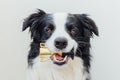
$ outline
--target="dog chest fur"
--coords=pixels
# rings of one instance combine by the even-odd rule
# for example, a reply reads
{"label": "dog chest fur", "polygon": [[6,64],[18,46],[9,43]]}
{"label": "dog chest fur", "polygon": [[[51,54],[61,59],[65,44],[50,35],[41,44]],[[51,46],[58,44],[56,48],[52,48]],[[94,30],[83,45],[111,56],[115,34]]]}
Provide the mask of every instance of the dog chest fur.
{"label": "dog chest fur", "polygon": [[52,63],[53,62],[49,60],[45,62],[40,62],[39,57],[38,57],[34,60],[34,64],[33,66],[28,68],[28,80],[86,80],[87,77],[89,77],[87,72],[86,72],[84,68],[82,59],[81,59],[77,57],[74,58],[74,60],[69,60],[68,64],[66,64],[60,67]]}

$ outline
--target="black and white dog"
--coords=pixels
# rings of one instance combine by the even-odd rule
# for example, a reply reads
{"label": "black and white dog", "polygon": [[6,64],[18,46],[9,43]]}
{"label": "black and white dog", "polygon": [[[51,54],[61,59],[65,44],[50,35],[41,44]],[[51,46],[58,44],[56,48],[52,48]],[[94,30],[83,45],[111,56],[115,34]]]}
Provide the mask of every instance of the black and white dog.
{"label": "black and white dog", "polygon": [[[90,56],[91,58],[90,51],[90,39],[93,35],[94,34],[98,36],[98,30],[93,20],[89,18],[86,14],[78,14],[62,13],[48,14],[41,10],[37,10],[39,11],[36,13],[31,14],[28,18],[26,18],[23,24],[23,32],[28,26],[31,33],[31,37],[33,40],[31,44],[31,48],[29,52],[28,59],[28,80],[90,80],[90,74],[89,70],[90,66]],[[49,48],[50,50],[51,51],[56,53],[59,51],[63,52],[66,55],[62,56],[58,56],[57,54],[53,56],[53,59],[50,59],[44,62],[40,62],[39,53],[40,43],[45,43],[45,46]]]}

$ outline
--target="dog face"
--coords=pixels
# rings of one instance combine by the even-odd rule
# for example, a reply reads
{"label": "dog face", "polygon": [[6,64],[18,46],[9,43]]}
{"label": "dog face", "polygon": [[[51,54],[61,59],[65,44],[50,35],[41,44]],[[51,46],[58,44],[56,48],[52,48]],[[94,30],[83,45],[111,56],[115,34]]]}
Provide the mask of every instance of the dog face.
{"label": "dog face", "polygon": [[[74,14],[62,13],[48,14],[41,10],[39,10],[39,12],[31,15],[24,21],[23,26],[23,31],[27,28],[29,27],[31,34],[32,40],[33,38],[33,43],[37,44],[41,44],[39,43],[44,42],[46,47],[48,47],[52,52],[56,53],[60,51],[67,54],[68,53],[72,52],[74,54],[73,56],[77,56],[81,57],[82,51],[81,49],[87,45],[88,47],[89,45],[90,37],[94,34],[98,35],[98,30],[94,22],[89,18],[88,18],[86,14]],[[59,65],[63,65],[63,64],[67,63],[68,59],[68,56],[61,57],[57,55],[53,58],[53,62]],[[34,53],[30,53],[30,55],[32,54],[36,54]],[[38,52],[37,54],[39,54]]]}

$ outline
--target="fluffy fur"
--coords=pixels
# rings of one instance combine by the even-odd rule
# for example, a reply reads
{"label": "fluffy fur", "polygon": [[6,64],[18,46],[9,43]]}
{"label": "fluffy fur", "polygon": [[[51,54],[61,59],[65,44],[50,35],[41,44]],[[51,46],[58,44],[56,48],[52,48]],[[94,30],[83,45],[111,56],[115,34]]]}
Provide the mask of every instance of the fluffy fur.
{"label": "fluffy fur", "polygon": [[[90,78],[90,74],[89,70],[90,66],[90,56],[91,58],[90,51],[90,39],[93,35],[93,33],[98,36],[98,30],[93,20],[89,18],[86,14],[75,14],[61,13],[49,14],[39,9],[37,13],[34,13],[27,18],[25,20],[23,24],[23,31],[29,27],[29,29],[31,33],[31,37],[33,40],[31,44],[31,48],[29,52],[28,59],[28,80],[89,80]],[[66,48],[62,49],[61,51],[66,53],[71,52],[72,49],[74,49],[73,54],[74,54],[69,60],[66,64],[61,64],[63,65],[58,64],[54,64],[52,60],[49,60],[45,62],[40,62],[39,55],[39,51],[40,43],[43,42],[45,43],[45,46],[49,48],[52,52],[56,52],[60,50],[56,48],[54,44],[55,39],[61,37],[59,38],[64,38],[66,39],[68,44],[67,44]],[[75,58],[72,58],[73,57]]]}

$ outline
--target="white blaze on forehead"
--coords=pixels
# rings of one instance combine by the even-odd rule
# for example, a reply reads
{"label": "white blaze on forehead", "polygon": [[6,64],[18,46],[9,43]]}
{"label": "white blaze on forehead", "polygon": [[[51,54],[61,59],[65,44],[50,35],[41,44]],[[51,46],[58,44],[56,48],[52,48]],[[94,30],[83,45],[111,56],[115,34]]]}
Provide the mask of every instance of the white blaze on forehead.
{"label": "white blaze on forehead", "polygon": [[53,34],[51,35],[54,36],[54,39],[60,37],[68,39],[66,40],[71,40],[71,38],[67,31],[66,30],[66,26],[68,15],[67,13],[57,13],[53,14],[53,21],[55,26],[55,30]]}
{"label": "white blaze on forehead", "polygon": [[56,26],[61,26],[61,27],[65,26],[65,22],[66,24],[68,14],[66,13],[56,13],[54,14],[53,15],[53,19]]}
{"label": "white blaze on forehead", "polygon": [[53,20],[56,28],[56,32],[60,35],[61,35],[61,37],[65,36],[62,34],[66,34],[64,33],[65,31],[65,26],[67,19],[68,14],[66,13],[57,13],[53,14]]}

